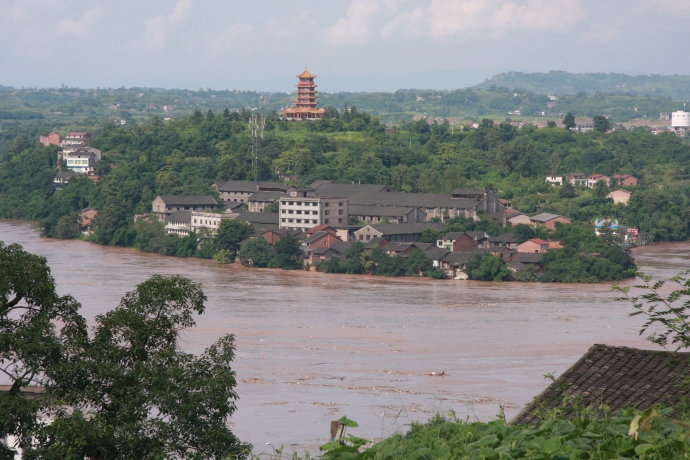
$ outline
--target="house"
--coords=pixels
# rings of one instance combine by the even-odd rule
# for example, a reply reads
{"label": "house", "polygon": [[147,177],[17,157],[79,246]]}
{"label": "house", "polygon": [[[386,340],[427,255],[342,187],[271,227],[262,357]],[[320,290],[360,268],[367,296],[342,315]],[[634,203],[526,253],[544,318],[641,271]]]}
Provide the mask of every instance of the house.
{"label": "house", "polygon": [[279,229],[279,213],[265,213],[239,212],[235,218],[237,220],[253,226],[259,232],[271,229]]}
{"label": "house", "polygon": [[566,179],[571,185],[576,186],[587,186],[588,182],[588,178],[589,177],[584,174],[580,173],[571,173],[566,176]]}
{"label": "house", "polygon": [[58,172],[55,177],[53,181],[56,190],[60,190],[67,184],[68,184],[71,179],[77,175],[75,172],[67,171],[65,172]]}
{"label": "house", "polygon": [[101,156],[101,151],[97,149],[86,146],[79,146],[67,152],[63,151],[62,158],[65,162],[68,170],[75,173],[89,174],[93,174],[96,162],[100,160]]}
{"label": "house", "polygon": [[440,230],[443,225],[436,223],[407,223],[405,224],[369,224],[354,232],[356,241],[369,242],[376,238],[382,238],[390,242],[415,242],[420,238],[423,231],[429,228]]}
{"label": "house", "polygon": [[219,193],[221,201],[246,203],[251,196],[258,192],[281,192],[285,193],[291,188],[289,185],[277,182],[273,182],[261,181],[257,182],[251,181],[216,181],[210,186]]}
{"label": "house", "polygon": [[93,208],[86,208],[80,212],[80,230],[86,233],[91,232],[91,225],[93,220],[98,214],[97,210]]}
{"label": "house", "polygon": [[559,249],[563,247],[561,242],[555,241],[547,241],[542,239],[536,238],[532,238],[522,243],[517,245],[515,249],[517,253],[538,253],[542,254],[546,252],[551,249]]}
{"label": "house", "polygon": [[612,178],[608,176],[603,174],[594,174],[587,177],[587,186],[590,188],[594,188],[595,186],[598,182],[603,182],[607,187],[611,179]]}
{"label": "house", "polygon": [[612,184],[624,187],[637,186],[639,180],[634,176],[626,174],[616,174],[611,177]]}
{"label": "house", "polygon": [[563,224],[570,224],[572,220],[566,217],[549,213],[540,213],[540,214],[530,217],[530,224],[534,226],[543,226],[552,230],[555,230],[555,225],[558,221]]}
{"label": "house", "polygon": [[273,245],[279,241],[282,237],[286,235],[290,235],[294,236],[297,240],[303,240],[306,236],[304,233],[298,230],[276,229],[268,229],[259,232],[259,236],[263,237],[269,244]]}
{"label": "house", "polygon": [[198,211],[191,211],[191,219],[190,224],[192,232],[199,233],[205,232],[208,233],[216,233],[218,230],[223,220],[233,218],[234,215],[229,213],[221,213]]}
{"label": "house", "polygon": [[316,195],[327,198],[332,197],[344,197],[348,198],[354,194],[362,193],[375,194],[390,192],[391,190],[388,186],[379,184],[345,184],[335,183],[329,180],[319,180],[310,184],[309,187],[315,190]]}
{"label": "house", "polygon": [[560,175],[552,175],[550,176],[546,176],[545,181],[546,182],[552,185],[559,185],[557,186],[563,185],[565,178],[564,176]]}
{"label": "house", "polygon": [[265,208],[269,205],[278,201],[281,197],[286,195],[288,192],[278,191],[259,191],[249,196],[246,200],[248,207],[248,212],[264,212]]}
{"label": "house", "polygon": [[157,216],[160,220],[164,221],[166,216],[174,212],[184,210],[190,210],[202,211],[206,209],[214,209],[218,207],[217,201],[209,195],[158,195],[152,202],[152,208],[153,214]]}
{"label": "house", "polygon": [[[536,397],[512,420],[510,424],[527,424],[541,421],[546,410],[560,408],[559,419],[566,419],[573,416],[579,407],[606,405],[613,412],[628,408],[643,410],[656,405],[670,407],[686,402],[690,397],[690,352],[678,352],[645,350],[627,347],[596,344],[591,347],[578,361],[547,387],[545,391]],[[570,404],[563,403],[571,400]]]}
{"label": "house", "polygon": [[60,136],[58,133],[52,132],[47,135],[43,136],[43,135],[39,136],[39,141],[42,145],[47,146],[59,146],[60,144]]}
{"label": "house", "polygon": [[349,216],[366,224],[391,223],[403,223],[425,221],[426,216],[421,209],[413,207],[403,206],[381,206],[373,205],[349,205]]}
{"label": "house", "polygon": [[518,244],[518,242],[515,238],[512,233],[505,232],[493,237],[488,238],[488,247],[497,248],[503,247],[511,249],[516,248]]}
{"label": "house", "polygon": [[326,225],[343,226],[348,224],[349,217],[348,210],[348,199],[343,197],[322,197],[316,195],[314,189],[289,190],[288,195],[279,198],[279,213],[280,217],[279,224],[280,228],[297,229],[306,230],[318,225]]}
{"label": "house", "polygon": [[69,132],[62,140],[59,145],[64,148],[72,146],[80,146],[89,145],[91,141],[91,134],[87,132]]}
{"label": "house", "polygon": [[303,239],[301,243],[303,251],[308,255],[313,249],[320,248],[330,248],[338,242],[342,241],[333,233],[326,231],[318,231]]}
{"label": "house", "polygon": [[506,222],[514,226],[522,224],[525,225],[532,225],[530,218],[525,214],[521,212],[514,209],[508,209],[505,213]]}
{"label": "house", "polygon": [[451,251],[467,251],[479,248],[486,248],[490,245],[488,243],[489,236],[484,232],[471,232],[449,232],[441,239],[437,241],[436,246],[440,248],[444,248]]}
{"label": "house", "polygon": [[191,232],[191,217],[192,211],[188,210],[182,210],[180,211],[176,211],[165,215],[165,229],[166,233],[182,236],[188,236]]}
{"label": "house", "polygon": [[607,196],[607,198],[611,198],[615,204],[620,204],[627,205],[628,201],[629,201],[632,194],[630,192],[620,189],[610,192]]}

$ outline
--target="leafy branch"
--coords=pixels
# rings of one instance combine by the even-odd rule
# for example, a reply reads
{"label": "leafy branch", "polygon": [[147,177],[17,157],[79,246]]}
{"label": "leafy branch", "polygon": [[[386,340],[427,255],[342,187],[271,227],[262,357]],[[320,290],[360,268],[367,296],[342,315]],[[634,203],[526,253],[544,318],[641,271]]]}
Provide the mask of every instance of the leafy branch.
{"label": "leafy branch", "polygon": [[690,270],[686,270],[669,279],[677,287],[667,294],[663,288],[667,283],[663,280],[653,281],[653,276],[639,272],[637,275],[644,283],[633,287],[637,289],[643,289],[646,293],[636,296],[630,295],[630,288],[617,286],[613,288],[624,295],[616,299],[631,302],[635,310],[629,316],[645,315],[646,319],[639,332],[640,335],[651,332],[647,340],[663,347],[674,346],[674,351],[690,347]]}

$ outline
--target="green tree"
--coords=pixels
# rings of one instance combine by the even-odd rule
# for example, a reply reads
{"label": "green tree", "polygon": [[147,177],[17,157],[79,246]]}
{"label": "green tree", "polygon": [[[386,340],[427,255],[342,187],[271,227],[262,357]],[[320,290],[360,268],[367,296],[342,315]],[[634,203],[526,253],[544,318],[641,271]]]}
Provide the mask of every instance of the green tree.
{"label": "green tree", "polygon": [[570,130],[576,126],[575,119],[574,115],[571,112],[567,112],[563,119],[563,123],[565,128]]}
{"label": "green tree", "polygon": [[[26,458],[164,458],[168,457],[243,458],[249,454],[250,446],[239,441],[227,427],[227,420],[235,409],[235,375],[230,366],[234,355],[233,336],[223,337],[198,357],[179,351],[179,331],[195,326],[193,315],[203,313],[205,297],[199,284],[178,276],[169,277],[155,276],[124,296],[118,308],[96,318],[93,334],[88,334],[85,321],[78,313],[79,305],[69,296],[58,296],[45,259],[25,252],[17,244],[5,247],[0,244],[0,360],[2,372],[13,381],[10,391],[0,393],[0,423],[5,431],[18,436]],[[24,398],[18,389],[33,384],[45,387],[45,396],[37,399]],[[37,423],[39,414],[50,423]]]}
{"label": "green tree", "polygon": [[611,128],[611,124],[609,120],[605,116],[601,115],[593,116],[593,127],[594,131],[603,133],[607,131]]}
{"label": "green tree", "polygon": [[[60,296],[56,293],[54,280],[44,258],[27,252],[18,244],[5,245],[0,241],[0,370],[4,380],[10,383],[10,391],[0,392],[0,425],[5,433],[14,433],[19,439],[19,447],[26,448],[31,445],[33,434],[39,429],[38,414],[45,409],[43,400],[31,400],[21,396],[20,388],[32,385],[47,385],[56,375],[67,352],[63,338],[63,331],[73,329],[74,333],[85,334],[86,326],[84,319],[78,313],[80,306],[71,296]],[[0,445],[0,454],[5,447]]]}
{"label": "green tree", "polygon": [[487,281],[507,281],[511,279],[511,274],[507,267],[506,263],[502,258],[488,254],[482,254],[469,263],[467,269],[471,278],[469,279]]}
{"label": "green tree", "polygon": [[262,237],[256,237],[245,242],[241,247],[238,254],[241,264],[248,267],[262,268],[269,267],[274,259],[274,254],[273,247]]}
{"label": "green tree", "polygon": [[303,252],[299,240],[295,237],[291,235],[283,235],[274,246],[274,259],[272,266],[279,268],[291,270],[292,269],[298,269],[302,267],[302,262]]}
{"label": "green tree", "polygon": [[239,243],[249,237],[253,233],[254,229],[251,225],[234,219],[226,219],[221,221],[221,223],[214,239],[217,249],[224,249],[231,252],[233,255],[236,254],[239,248]]}

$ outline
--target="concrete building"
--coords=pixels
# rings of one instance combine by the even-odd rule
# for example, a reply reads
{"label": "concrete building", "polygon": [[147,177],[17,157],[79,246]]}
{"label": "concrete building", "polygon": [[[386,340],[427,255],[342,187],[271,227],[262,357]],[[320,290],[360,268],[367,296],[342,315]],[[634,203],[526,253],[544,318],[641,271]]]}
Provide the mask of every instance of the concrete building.
{"label": "concrete building", "polygon": [[290,191],[287,196],[281,197],[279,203],[279,228],[306,230],[318,225],[343,226],[348,225],[349,215],[347,198],[341,197],[324,197],[316,196],[314,189],[300,189]]}

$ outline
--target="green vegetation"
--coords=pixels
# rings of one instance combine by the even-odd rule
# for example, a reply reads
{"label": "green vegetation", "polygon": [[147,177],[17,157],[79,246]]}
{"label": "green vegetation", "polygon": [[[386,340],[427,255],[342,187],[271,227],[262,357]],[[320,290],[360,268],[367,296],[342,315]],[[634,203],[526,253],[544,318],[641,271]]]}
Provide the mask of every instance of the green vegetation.
{"label": "green vegetation", "polygon": [[678,75],[638,75],[634,76],[615,73],[570,73],[562,71],[551,71],[547,73],[535,73],[509,72],[496,75],[481,84],[474,87],[476,89],[488,89],[492,87],[507,87],[511,89],[519,88],[536,93],[559,95],[564,94],[575,95],[579,93],[600,94],[609,94],[613,93],[654,97],[665,97],[681,101],[686,100],[690,97],[688,90],[690,83],[690,76]]}
{"label": "green vegetation", "polygon": [[690,458],[690,414],[684,412],[679,419],[670,417],[667,411],[658,411],[651,409],[641,413],[630,410],[612,415],[603,407],[599,410],[582,409],[575,417],[568,420],[560,418],[556,412],[544,421],[533,425],[509,425],[503,418],[487,423],[460,421],[451,413],[450,417],[437,416],[425,424],[413,424],[408,433],[394,435],[361,453],[345,448],[328,450],[322,458],[326,460],[364,459],[377,460],[410,459],[554,459],[613,459],[628,458],[653,459],[675,459]]}
{"label": "green vegetation", "polygon": [[650,275],[638,274],[643,283],[634,287],[637,289],[643,289],[644,294],[630,296],[630,287],[616,287],[624,296],[618,299],[631,302],[635,310],[630,316],[636,316],[640,315],[646,318],[644,324],[639,331],[640,335],[651,332],[648,340],[665,348],[669,346],[675,346],[675,351],[690,347],[690,270],[686,270],[669,279],[675,288],[669,294],[662,291],[666,281],[658,280],[652,284],[653,279]]}
{"label": "green vegetation", "polygon": [[[45,258],[28,253],[16,244],[5,246],[0,241],[0,370],[11,383],[9,391],[0,392],[0,424],[4,431],[18,436],[25,458],[158,458],[171,457],[200,458],[242,458],[248,455],[251,446],[239,441],[227,427],[227,421],[235,409],[235,375],[230,366],[234,356],[234,337],[225,335],[198,357],[181,351],[178,342],[180,331],[195,326],[193,315],[203,313],[205,298],[200,285],[182,277],[154,276],[123,297],[118,307],[96,318],[92,328],[87,328],[86,320],[79,313],[80,305],[69,295],[59,296]],[[42,386],[46,391],[34,399],[23,397],[21,387]],[[0,454],[7,458],[10,449],[0,444]]]}

